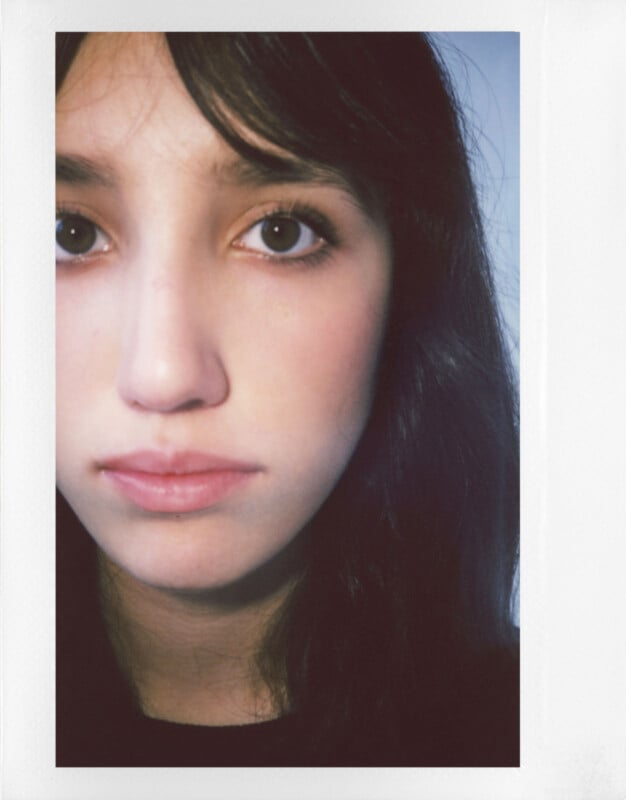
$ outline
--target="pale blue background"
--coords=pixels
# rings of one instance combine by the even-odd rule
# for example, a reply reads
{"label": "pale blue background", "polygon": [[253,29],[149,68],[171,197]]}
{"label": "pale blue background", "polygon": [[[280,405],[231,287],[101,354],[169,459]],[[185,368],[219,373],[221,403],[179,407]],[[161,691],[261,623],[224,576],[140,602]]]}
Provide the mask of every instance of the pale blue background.
{"label": "pale blue background", "polygon": [[519,159],[520,139],[519,84],[519,34],[514,32],[436,33],[435,39],[455,82],[457,93],[465,112],[468,125],[468,140],[473,170],[494,269],[500,307],[516,373],[519,373],[519,257],[520,239],[519,186],[520,182]]}

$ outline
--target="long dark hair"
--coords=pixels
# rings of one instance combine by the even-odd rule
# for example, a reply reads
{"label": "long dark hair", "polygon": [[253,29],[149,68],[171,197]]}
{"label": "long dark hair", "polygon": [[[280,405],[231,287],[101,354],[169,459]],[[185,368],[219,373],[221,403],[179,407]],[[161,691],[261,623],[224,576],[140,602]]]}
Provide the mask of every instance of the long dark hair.
{"label": "long dark hair", "polygon": [[[462,117],[444,66],[430,37],[419,34],[243,34],[175,33],[165,37],[180,76],[201,112],[235,150],[246,158],[271,167],[275,157],[257,144],[259,138],[301,158],[336,170],[346,177],[364,204],[383,216],[391,234],[394,264],[392,300],[371,419],[347,471],[306,532],[307,563],[288,606],[270,630],[259,663],[278,700],[307,717],[312,748],[348,735],[355,725],[372,725],[393,738],[403,711],[444,694],[469,663],[479,663],[486,652],[516,650],[516,630],[510,618],[511,594],[518,553],[519,505],[517,407],[510,366],[495,301],[490,266],[463,138]],[[61,85],[85,34],[57,35],[57,91]]]}

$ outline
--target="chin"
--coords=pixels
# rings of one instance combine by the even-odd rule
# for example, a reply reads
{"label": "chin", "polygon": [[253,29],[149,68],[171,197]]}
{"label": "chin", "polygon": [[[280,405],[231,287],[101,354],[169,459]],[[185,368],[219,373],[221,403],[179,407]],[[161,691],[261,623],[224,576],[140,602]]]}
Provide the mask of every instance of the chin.
{"label": "chin", "polygon": [[299,548],[296,542],[289,542],[283,547],[279,547],[278,551],[263,552],[248,560],[241,560],[241,553],[215,552],[184,552],[168,547],[166,552],[153,547],[141,554],[116,553],[110,550],[105,552],[107,559],[128,576],[143,585],[166,591],[195,594],[215,594],[228,603],[246,603],[254,598],[272,594],[291,581],[297,570],[297,555]]}

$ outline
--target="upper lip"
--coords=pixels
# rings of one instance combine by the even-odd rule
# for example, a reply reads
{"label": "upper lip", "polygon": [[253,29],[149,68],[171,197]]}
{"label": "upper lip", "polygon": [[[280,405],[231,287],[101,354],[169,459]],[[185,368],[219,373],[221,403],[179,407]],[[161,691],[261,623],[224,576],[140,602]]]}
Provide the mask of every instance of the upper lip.
{"label": "upper lip", "polygon": [[210,472],[227,471],[253,472],[261,469],[260,465],[199,451],[188,450],[182,451],[163,451],[146,449],[103,458],[97,462],[99,468],[104,470],[138,472],[160,475],[181,475]]}

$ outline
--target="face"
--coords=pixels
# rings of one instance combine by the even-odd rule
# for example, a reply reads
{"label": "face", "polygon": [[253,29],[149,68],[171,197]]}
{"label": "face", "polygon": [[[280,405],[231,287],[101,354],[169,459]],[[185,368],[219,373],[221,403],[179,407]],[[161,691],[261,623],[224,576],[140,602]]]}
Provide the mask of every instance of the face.
{"label": "face", "polygon": [[284,551],[320,507],[344,471],[367,421],[389,292],[390,258],[386,231],[367,215],[344,184],[323,173],[292,180],[260,173],[228,147],[200,113],[182,84],[159,35],[105,35],[89,36],[69,72],[57,101],[57,473],[59,487],[103,552],[133,577],[154,586],[202,590],[227,586],[247,576]]}

